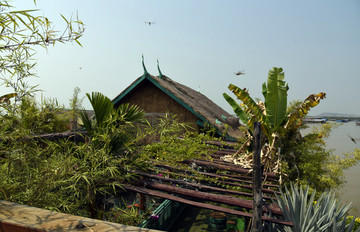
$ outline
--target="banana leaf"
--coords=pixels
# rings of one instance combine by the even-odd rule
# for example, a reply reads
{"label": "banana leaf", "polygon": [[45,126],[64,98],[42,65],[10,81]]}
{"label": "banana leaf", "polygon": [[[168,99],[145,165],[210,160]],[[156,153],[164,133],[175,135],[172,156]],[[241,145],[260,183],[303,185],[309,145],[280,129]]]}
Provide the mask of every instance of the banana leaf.
{"label": "banana leaf", "polygon": [[248,122],[246,124],[251,131],[253,130],[253,124],[255,121],[260,122],[264,133],[268,138],[271,135],[269,125],[269,123],[262,110],[259,106],[250,96],[246,90],[247,89],[242,89],[232,84],[228,85],[229,90],[233,92],[237,98],[243,102],[243,107],[242,107],[245,114],[248,118]]}
{"label": "banana leaf", "polygon": [[265,100],[266,116],[270,124],[273,131],[274,131],[283,123],[286,118],[287,100],[287,96],[288,86],[284,81],[284,73],[282,68],[277,68],[273,67],[269,72],[268,76],[267,85],[264,83],[262,87],[264,89],[262,90]]}
{"label": "banana leaf", "polygon": [[0,96],[0,104],[7,103],[11,102],[10,101],[9,99],[14,97],[18,95],[15,93],[9,93],[11,94],[6,94],[2,96]]}
{"label": "banana leaf", "polygon": [[240,100],[245,104],[249,111],[255,119],[256,120],[260,122],[265,122],[265,118],[260,108],[256,103],[250,96],[246,90],[247,89],[242,89],[232,84],[231,83],[228,87],[230,91],[232,91],[239,100]]}
{"label": "banana leaf", "polygon": [[225,93],[223,93],[223,96],[225,99],[232,107],[235,113],[244,124],[248,127],[248,124],[249,118],[236,101],[227,94]]}
{"label": "banana leaf", "polygon": [[301,126],[302,122],[302,120],[307,114],[310,109],[318,105],[320,101],[326,97],[326,93],[322,92],[318,93],[320,94],[312,94],[307,97],[301,105],[297,108],[288,116],[288,120],[285,126],[285,129],[290,128],[290,127],[297,128]]}

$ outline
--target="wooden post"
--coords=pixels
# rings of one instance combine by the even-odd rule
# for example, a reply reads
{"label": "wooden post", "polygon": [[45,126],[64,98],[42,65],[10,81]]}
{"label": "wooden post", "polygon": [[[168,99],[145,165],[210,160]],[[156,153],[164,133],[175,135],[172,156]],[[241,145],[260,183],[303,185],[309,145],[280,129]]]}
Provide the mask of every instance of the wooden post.
{"label": "wooden post", "polygon": [[145,211],[146,207],[146,195],[141,193],[140,194],[140,209],[141,211]]}
{"label": "wooden post", "polygon": [[259,122],[255,122],[254,124],[254,128],[253,153],[253,174],[252,178],[253,184],[253,210],[252,227],[252,231],[257,231],[261,228],[262,222],[261,218],[262,216],[262,193],[261,189],[262,183],[261,156],[261,140],[260,142],[261,136],[261,123]]}

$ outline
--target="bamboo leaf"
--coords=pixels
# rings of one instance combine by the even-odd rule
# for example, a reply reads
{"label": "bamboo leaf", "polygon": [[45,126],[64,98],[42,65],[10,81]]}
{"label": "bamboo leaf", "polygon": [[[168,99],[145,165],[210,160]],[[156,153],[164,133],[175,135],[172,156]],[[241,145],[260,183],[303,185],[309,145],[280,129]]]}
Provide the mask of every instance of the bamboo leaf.
{"label": "bamboo leaf", "polygon": [[68,20],[61,14],[60,14],[67,24],[69,24]]}
{"label": "bamboo leaf", "polygon": [[82,45],[77,38],[76,40],[75,38],[76,43],[82,47]]}

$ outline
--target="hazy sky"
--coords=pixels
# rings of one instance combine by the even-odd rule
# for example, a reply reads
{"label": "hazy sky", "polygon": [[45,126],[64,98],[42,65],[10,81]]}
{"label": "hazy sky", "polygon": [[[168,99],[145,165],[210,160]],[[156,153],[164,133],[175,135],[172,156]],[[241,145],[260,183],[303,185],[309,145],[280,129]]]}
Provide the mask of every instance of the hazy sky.
{"label": "hazy sky", "polygon": [[[360,0],[320,0],[284,1],[206,0],[179,1],[171,0],[64,0],[60,1],[38,0],[35,7],[32,0],[16,0],[11,3],[20,9],[39,9],[38,14],[48,17],[55,24],[55,30],[62,30],[63,24],[60,13],[67,17],[78,14],[80,18],[86,25],[86,31],[81,40],[83,48],[74,43],[57,45],[46,50],[39,49],[37,55],[38,63],[36,70],[39,78],[34,78],[31,83],[39,84],[46,97],[57,98],[59,102],[67,106],[75,87],[80,87],[82,96],[93,91],[101,92],[112,99],[143,74],[140,56],[144,55],[147,69],[151,75],[158,75],[156,62],[158,58],[162,73],[176,81],[202,92],[209,98],[232,114],[231,108],[223,98],[221,93],[226,92],[233,96],[226,88],[231,83],[248,90],[253,98],[262,98],[261,85],[266,81],[269,69],[273,67],[284,67],[285,79],[289,85],[289,100],[302,100],[312,93],[326,92],[327,96],[318,106],[310,111],[310,116],[325,112],[360,114]],[[233,73],[244,69],[246,75],[239,77]],[[85,98],[82,106],[89,108],[89,102]],[[152,21],[156,23],[148,26],[144,21]]]}

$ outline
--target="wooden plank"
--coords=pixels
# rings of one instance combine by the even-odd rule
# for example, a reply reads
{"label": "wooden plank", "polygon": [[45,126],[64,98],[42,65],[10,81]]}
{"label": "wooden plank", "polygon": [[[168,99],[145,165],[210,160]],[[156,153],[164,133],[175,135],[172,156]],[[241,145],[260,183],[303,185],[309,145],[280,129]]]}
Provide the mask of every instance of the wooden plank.
{"label": "wooden plank", "polygon": [[[251,190],[253,189],[252,185],[247,185],[239,183],[229,181],[217,180],[219,183],[228,185],[235,186]],[[271,194],[280,194],[280,192],[271,189],[263,188],[263,192]],[[200,180],[201,179],[195,176],[189,176],[189,178],[194,179]],[[175,175],[178,173],[173,173],[168,171],[164,171],[164,172],[169,174],[170,175]],[[173,170],[181,170],[168,166],[167,165],[166,168]],[[165,167],[165,166],[166,165],[160,165],[163,167]],[[199,173],[204,173],[202,172],[196,172]],[[184,172],[184,170],[181,171]]]}
{"label": "wooden plank", "polygon": [[[172,178],[155,175],[142,172],[136,172],[139,174],[144,177],[147,177],[153,179],[159,180],[161,181],[175,183],[184,186],[192,187],[197,189],[201,191],[213,191],[228,194],[251,197],[253,196],[252,193],[243,192],[239,191],[226,189],[210,186],[205,185],[196,183],[193,183]],[[264,196],[265,199],[270,200],[276,199],[268,196]]]}
{"label": "wooden plank", "polygon": [[[253,186],[251,185],[245,185],[232,182],[227,181],[223,181],[219,180],[219,182],[227,185],[237,186],[239,187],[248,189],[253,190]],[[281,194],[279,193],[281,192],[270,189],[263,188],[262,190],[264,193],[275,194]]]}
{"label": "wooden plank", "polygon": [[[210,193],[192,190],[164,184],[147,181],[145,181],[144,184],[147,188],[159,190],[164,191],[171,193],[174,193],[189,197],[191,197],[203,200],[216,202],[235,206],[242,207],[247,209],[251,209],[253,208],[253,204],[251,200],[242,199],[230,196]],[[282,215],[282,212],[278,206],[273,204],[270,204],[270,209],[273,214],[278,215]]]}
{"label": "wooden plank", "polygon": [[[175,196],[157,191],[152,190],[140,187],[133,186],[127,185],[123,185],[123,188],[129,191],[132,191],[149,195],[167,199],[193,206],[222,212],[227,213],[234,215],[247,217],[251,218],[252,214],[239,211],[232,209],[222,207],[204,203],[200,202],[197,202],[185,199]],[[283,225],[288,226],[293,226],[293,223],[263,216],[262,215],[262,220],[265,221],[269,222]]]}
{"label": "wooden plank", "polygon": [[[248,174],[250,169],[247,169],[239,167],[239,165],[231,164],[227,163],[222,165],[220,164],[216,164],[212,162],[203,160],[199,160],[191,159],[193,160],[185,161],[183,162],[188,163],[194,163],[197,165],[202,166],[211,167],[224,170],[232,171],[237,173]],[[265,173],[263,174],[269,176],[267,177],[271,177],[275,178],[277,174],[273,173]]]}
{"label": "wooden plank", "polygon": [[[226,180],[238,182],[249,184],[252,184],[252,181],[248,181],[240,179],[241,178],[234,177],[230,177],[226,175],[220,174],[209,173],[203,172],[197,172],[202,175],[209,176],[217,178],[220,178]],[[268,184],[264,184],[264,186],[269,187],[274,187],[278,188],[279,187],[278,185]]]}

